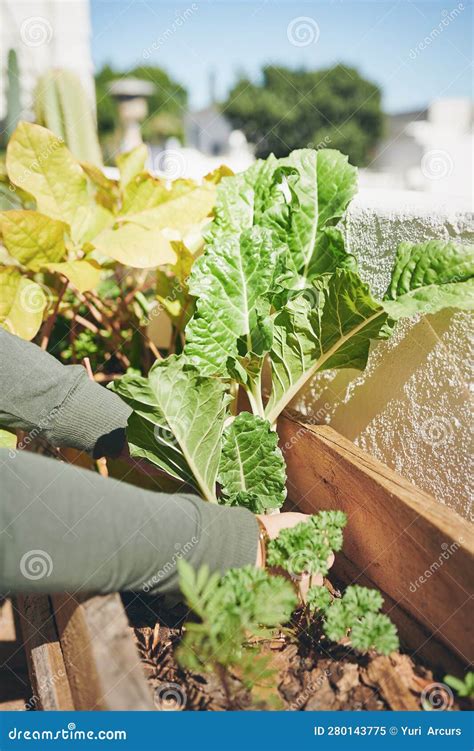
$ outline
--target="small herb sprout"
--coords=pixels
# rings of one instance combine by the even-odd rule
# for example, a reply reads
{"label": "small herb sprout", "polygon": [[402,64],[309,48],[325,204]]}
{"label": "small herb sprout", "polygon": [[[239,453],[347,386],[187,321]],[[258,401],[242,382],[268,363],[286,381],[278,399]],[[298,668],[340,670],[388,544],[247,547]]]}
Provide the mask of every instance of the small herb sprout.
{"label": "small herb sprout", "polygon": [[461,697],[470,698],[474,698],[474,672],[468,671],[463,680],[451,675],[446,675],[443,680],[449,686]]}
{"label": "small herb sprout", "polygon": [[281,568],[293,576],[305,574],[319,574],[326,575],[328,571],[328,560],[332,552],[337,552],[342,548],[343,540],[343,535],[342,531],[347,521],[346,515],[340,511],[322,511],[292,528],[282,530],[276,539],[270,541],[268,545],[267,561],[270,566]]}
{"label": "small herb sprout", "polygon": [[341,641],[344,637],[349,636],[354,649],[363,653],[374,650],[382,654],[387,654],[398,649],[399,643],[396,628],[388,617],[379,612],[383,604],[383,599],[379,591],[355,585],[348,587],[342,598],[333,600],[326,589],[319,587],[313,587],[308,591],[307,602],[310,610],[318,613],[322,618],[322,627],[327,638],[335,642]]}
{"label": "small herb sprout", "polygon": [[327,588],[323,586],[313,586],[308,590],[306,598],[306,605],[311,613],[318,611],[326,612],[330,605],[331,605],[332,599],[331,595]]}
{"label": "small herb sprout", "polygon": [[268,667],[269,657],[259,654],[258,639],[270,636],[274,628],[289,620],[297,604],[297,597],[290,582],[279,576],[272,576],[265,571],[251,566],[230,570],[222,577],[215,573],[210,575],[207,567],[203,567],[197,572],[183,559],[178,564],[180,587],[188,605],[200,619],[199,623],[186,622],[184,638],[177,652],[177,658],[182,667],[198,671],[209,672],[214,670],[221,680],[228,700],[232,705],[232,698],[229,686],[229,668],[236,668],[246,688],[250,690],[255,686],[265,685],[275,672]]}

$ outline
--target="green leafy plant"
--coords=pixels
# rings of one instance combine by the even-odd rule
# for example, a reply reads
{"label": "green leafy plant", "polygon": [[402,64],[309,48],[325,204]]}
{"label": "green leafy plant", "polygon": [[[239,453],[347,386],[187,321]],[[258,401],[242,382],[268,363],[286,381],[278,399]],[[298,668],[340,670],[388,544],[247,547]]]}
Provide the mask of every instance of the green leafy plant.
{"label": "green leafy plant", "polygon": [[[364,369],[372,342],[389,337],[399,319],[452,307],[467,309],[473,306],[474,246],[434,240],[417,245],[402,243],[397,251],[389,285],[382,301],[375,298],[358,274],[356,260],[345,249],[343,235],[337,224],[356,191],[356,171],[339,152],[302,150],[281,159],[260,160],[242,174],[224,177],[218,187],[213,221],[205,237],[205,251],[194,264],[186,282],[186,294],[194,298],[194,312],[185,328],[182,354],[154,365],[147,379],[123,378],[116,389],[135,411],[128,430],[132,454],[143,456],[196,488],[207,500],[243,505],[256,512],[280,507],[284,500],[285,464],[271,436],[281,412],[318,371],[343,368]],[[238,392],[246,394],[251,411],[238,415]],[[188,396],[198,388],[200,410],[190,409]],[[271,372],[269,388],[262,388],[264,367]],[[173,394],[168,394],[163,383],[174,380]],[[206,479],[202,482],[202,467],[206,467]]]}
{"label": "green leafy plant", "polygon": [[229,669],[238,668],[243,684],[249,689],[266,684],[273,674],[268,664],[269,658],[259,653],[259,640],[271,633],[271,629],[289,620],[297,602],[295,591],[289,582],[282,577],[272,576],[265,571],[249,566],[228,571],[223,577],[216,573],[210,575],[207,566],[195,572],[185,560],[181,559],[178,563],[181,590],[188,605],[199,618],[199,622],[186,623],[185,635],[177,652],[177,657],[182,666],[195,671],[209,672],[214,671],[220,676],[229,700],[232,698],[229,686]]}
{"label": "green leafy plant", "polygon": [[[353,585],[348,587],[341,599],[333,599],[326,587],[316,586],[311,587],[306,596],[306,605],[310,613],[322,618],[323,633],[331,640],[337,642],[349,636],[353,647],[362,653],[372,649],[385,655],[398,648],[397,630],[389,619],[379,612],[383,604],[383,599],[379,591]],[[305,574],[320,574],[324,576],[328,573],[330,554],[340,551],[343,545],[343,529],[347,522],[346,514],[339,511],[324,511],[310,517],[293,528],[283,529],[275,539],[269,541],[267,560],[269,565],[285,571],[292,577],[297,578]]]}
{"label": "green leafy plant", "polygon": [[474,672],[468,671],[463,680],[451,675],[446,675],[443,680],[446,684],[456,691],[459,697],[474,698]]}
{"label": "green leafy plant", "polygon": [[346,590],[341,599],[332,599],[327,589],[319,587],[311,587],[307,596],[308,609],[322,619],[322,629],[327,638],[336,643],[348,637],[353,648],[362,653],[372,650],[382,654],[387,654],[398,649],[399,645],[396,628],[387,616],[379,612],[383,604],[383,599],[379,591],[351,584]]}
{"label": "green leafy plant", "polygon": [[342,531],[347,522],[346,515],[340,511],[323,511],[309,517],[308,521],[302,522],[294,527],[282,530],[277,538],[269,541],[267,561],[270,566],[280,568],[288,572],[291,576],[307,574],[319,574],[326,575],[328,571],[328,559],[332,553],[341,550],[343,542],[343,535]]}
{"label": "green leafy plant", "polygon": [[[2,177],[3,193],[13,197],[9,203],[13,210],[0,211],[0,230],[3,246],[0,258],[0,324],[23,338],[32,339],[37,333],[45,317],[53,316],[51,323],[66,310],[71,299],[65,292],[66,288],[75,293],[74,301],[84,304],[83,296],[95,291],[106,277],[115,273],[120,283],[120,297],[126,299],[117,312],[134,324],[133,317],[124,308],[136,302],[142,309],[158,297],[154,279],[149,283],[148,270],[161,267],[184,286],[193,260],[193,251],[197,251],[202,243],[201,228],[214,205],[216,185],[227,170],[218,170],[198,184],[190,180],[177,180],[169,185],[146,171],[147,150],[144,145],[117,158],[120,176],[117,180],[107,177],[97,165],[76,159],[67,148],[63,140],[45,128],[31,123],[20,122],[8,143],[5,173]],[[43,81],[46,93],[56,96],[56,87],[68,88],[62,79]],[[131,273],[127,275],[122,267],[144,270],[141,278]],[[104,318],[103,312],[92,316],[94,326]],[[151,289],[147,301],[139,296],[145,288]]]}

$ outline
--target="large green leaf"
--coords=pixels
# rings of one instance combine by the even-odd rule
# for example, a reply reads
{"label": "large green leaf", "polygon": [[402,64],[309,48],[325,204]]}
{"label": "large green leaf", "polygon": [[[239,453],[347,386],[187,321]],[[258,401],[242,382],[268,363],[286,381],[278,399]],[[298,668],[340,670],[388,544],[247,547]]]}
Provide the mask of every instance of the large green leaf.
{"label": "large green leaf", "polygon": [[78,163],[71,154],[62,140],[45,128],[31,123],[20,122],[8,144],[7,153],[7,170],[11,181],[34,196],[39,212],[72,225],[79,207],[88,207],[89,201],[86,176]]}
{"label": "large green leaf", "polygon": [[0,213],[0,226],[4,244],[12,258],[16,259],[24,266],[34,271],[39,271],[44,265],[61,261],[66,254],[65,237],[69,227],[62,222],[35,211],[14,210]]}
{"label": "large green leaf", "polygon": [[328,226],[319,231],[317,236],[316,243],[313,253],[306,270],[306,277],[310,281],[319,275],[326,273],[332,273],[338,268],[347,268],[357,272],[357,262],[354,256],[348,253],[345,247],[345,241],[342,232],[335,227]]}
{"label": "large green leaf", "polygon": [[[357,188],[357,169],[349,164],[347,157],[334,150],[315,151],[310,149],[303,149],[292,152],[288,157],[278,160],[278,167],[274,174],[274,182],[263,205],[261,212],[256,212],[255,223],[275,228],[282,242],[288,243],[294,264],[303,277],[307,277],[308,267],[314,256],[319,231],[326,225],[334,223],[341,217]],[[279,202],[274,184],[281,181],[280,191],[281,197]]]}
{"label": "large green leaf", "polygon": [[240,336],[247,339],[248,349],[252,349],[251,332],[257,321],[257,303],[261,303],[271,286],[279,250],[270,231],[256,227],[237,235],[224,235],[217,237],[207,245],[205,253],[195,262],[189,281],[190,292],[197,297],[196,313],[186,329],[187,342],[185,348],[186,357],[205,374],[225,374],[227,357],[237,357],[237,341]]}
{"label": "large green leaf", "polygon": [[347,157],[334,150],[315,151],[310,149],[294,150],[288,157],[277,160],[272,156],[253,165],[245,172],[230,178],[224,179],[218,189],[215,213],[211,234],[237,233],[252,226],[266,227],[275,231],[281,243],[288,244],[293,264],[303,277],[307,277],[309,265],[313,266],[313,275],[318,265],[318,250],[326,256],[323,263],[328,271],[328,260],[332,259],[332,271],[346,255],[341,235],[336,246],[334,242],[318,244],[318,234],[327,225],[334,224],[342,215],[357,189],[357,169],[348,163]]}
{"label": "large green leaf", "polygon": [[268,418],[272,423],[308,380],[319,370],[331,368],[364,368],[367,362],[370,340],[384,335],[387,316],[379,303],[373,299],[368,288],[353,271],[339,268],[334,274],[320,278],[311,291],[293,299],[275,316],[273,345],[271,352],[272,378],[272,392],[265,411]]}
{"label": "large green leaf", "polygon": [[132,455],[146,458],[174,477],[194,486],[207,500],[216,502],[215,485],[220,457],[220,445],[228,399],[225,385],[217,380],[201,376],[197,370],[187,365],[182,358],[171,357],[167,361],[157,362],[150,372],[148,380],[127,375],[114,384],[114,390],[135,410],[129,421],[127,435]]}
{"label": "large green leaf", "polygon": [[40,327],[43,319],[43,314],[48,302],[47,296],[40,285],[24,276],[17,268],[9,267],[0,267],[0,325],[12,333],[24,339],[29,340],[33,339]]}
{"label": "large green leaf", "polygon": [[416,245],[407,242],[401,243],[398,249],[391,281],[383,302],[383,306],[392,319],[397,319],[421,313],[434,313],[446,307],[454,307],[460,309],[472,309],[474,305],[474,246],[435,240]]}
{"label": "large green leaf", "polygon": [[258,223],[254,218],[263,212],[272,183],[272,176],[278,162],[272,154],[264,161],[260,159],[245,171],[236,175],[224,177],[218,186],[214,214],[214,218],[210,231],[210,235],[215,236],[230,233],[238,234]]}
{"label": "large green leaf", "polygon": [[349,203],[357,192],[357,168],[349,164],[347,156],[334,149],[323,149],[317,151],[318,187],[318,228],[335,224],[342,216]]}
{"label": "large green leaf", "polygon": [[384,300],[380,302],[373,299],[368,288],[352,270],[338,269],[331,275],[324,275],[317,278],[312,288],[292,300],[275,316],[272,355],[272,392],[265,411],[268,418],[272,423],[300,389],[317,371],[335,368],[350,368],[363,369],[366,364],[371,340],[388,336],[395,320],[421,313],[433,313],[447,307],[470,309],[474,307],[474,289],[473,285],[474,259],[473,247],[435,241],[417,245],[404,243],[399,247],[390,285]]}
{"label": "large green leaf", "polygon": [[262,513],[271,508],[279,508],[284,502],[286,495],[285,484],[286,480],[285,463],[278,445],[278,436],[272,429],[268,421],[247,412],[241,412],[226,430],[224,434],[218,480],[222,487],[224,503],[233,503],[237,500],[239,505],[246,505],[256,513]]}

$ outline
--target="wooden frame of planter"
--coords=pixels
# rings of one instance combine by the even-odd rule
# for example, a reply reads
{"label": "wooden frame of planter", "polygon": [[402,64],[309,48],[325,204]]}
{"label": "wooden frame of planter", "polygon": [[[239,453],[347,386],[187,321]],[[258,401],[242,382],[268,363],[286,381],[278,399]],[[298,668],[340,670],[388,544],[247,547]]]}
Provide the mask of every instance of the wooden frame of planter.
{"label": "wooden frame of planter", "polygon": [[[375,459],[369,456],[328,426],[312,426],[285,415],[279,422],[280,443],[287,461],[289,498],[298,510],[310,513],[323,509],[341,509],[348,515],[343,552],[336,557],[334,575],[344,584],[355,582],[380,589],[385,599],[385,610],[397,624],[403,647],[424,659],[435,669],[447,672],[460,672],[472,659],[472,621],[469,617],[470,579],[473,558],[472,531],[469,523]],[[49,597],[18,597],[18,604],[36,708],[90,710],[153,710],[154,705],[119,595],[71,598],[68,594]]]}

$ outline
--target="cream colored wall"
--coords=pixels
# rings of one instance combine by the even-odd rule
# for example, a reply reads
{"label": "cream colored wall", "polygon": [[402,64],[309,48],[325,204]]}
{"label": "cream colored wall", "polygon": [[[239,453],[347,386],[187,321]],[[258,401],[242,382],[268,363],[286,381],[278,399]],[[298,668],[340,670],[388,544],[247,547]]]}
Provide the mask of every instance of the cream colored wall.
{"label": "cream colored wall", "polygon": [[17,53],[20,72],[21,94],[23,117],[28,119],[33,109],[33,92],[39,75],[53,67],[65,68],[73,71],[78,75],[95,106],[95,94],[90,43],[91,33],[89,0],[0,0],[0,120],[6,116],[6,71],[8,51],[13,48]]}
{"label": "cream colored wall", "polygon": [[[470,453],[472,453],[469,392],[472,331],[472,319],[468,314],[449,310],[400,325],[392,339],[378,344],[372,349],[367,369],[362,373],[352,370],[326,373],[316,377],[305,392],[293,402],[292,407],[320,422],[326,422],[358,445],[467,518],[472,517],[472,487],[469,476]],[[441,201],[425,194],[402,192],[387,193],[366,191],[361,193],[353,203],[345,220],[345,229],[348,247],[359,259],[362,275],[375,294],[382,295],[387,285],[396,247],[403,240],[417,242],[437,238],[474,242],[474,218],[468,206]]]}

